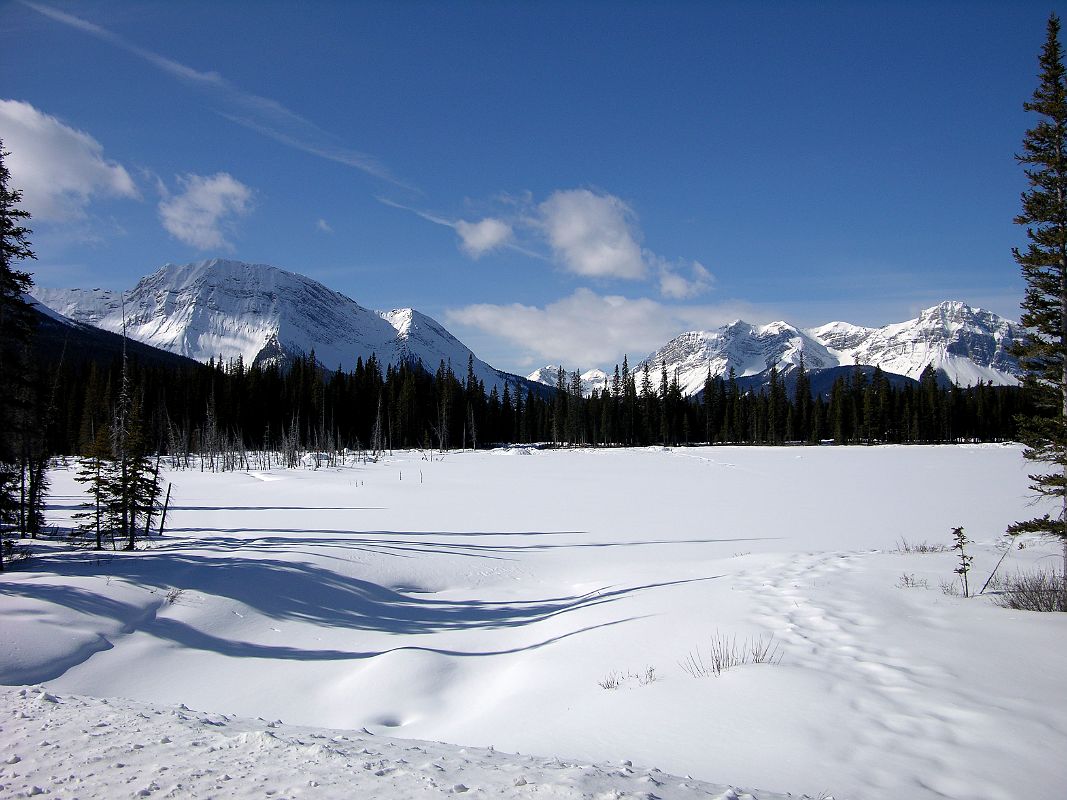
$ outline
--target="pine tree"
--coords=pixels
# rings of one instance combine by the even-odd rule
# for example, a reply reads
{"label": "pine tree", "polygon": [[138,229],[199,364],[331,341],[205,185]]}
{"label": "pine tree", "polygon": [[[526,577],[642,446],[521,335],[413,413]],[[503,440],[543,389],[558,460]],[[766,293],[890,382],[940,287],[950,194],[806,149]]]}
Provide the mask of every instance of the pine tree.
{"label": "pine tree", "polygon": [[1024,110],[1038,114],[1040,119],[1025,135],[1022,154],[1015,158],[1024,165],[1030,189],[1022,194],[1022,210],[1014,222],[1025,226],[1029,243],[1025,252],[1017,248],[1012,251],[1027,283],[1021,320],[1029,336],[1017,351],[1033,396],[1042,402],[1044,414],[1024,421],[1019,437],[1027,447],[1025,458],[1049,466],[1049,472],[1031,475],[1032,489],[1039,495],[1060,499],[1063,506],[1055,518],[1048,515],[1013,524],[1008,529],[1008,534],[1038,533],[1059,538],[1063,542],[1064,585],[1067,589],[1067,82],[1059,36],[1061,20],[1053,13],[1047,22],[1047,36],[1040,58],[1039,84],[1030,102],[1024,103]]}
{"label": "pine tree", "polygon": [[[0,391],[0,528],[24,516],[18,487],[23,478],[23,440],[32,427],[29,418],[29,386],[25,377],[28,358],[28,342],[32,333],[31,309],[21,296],[31,287],[31,275],[15,268],[16,262],[35,258],[29,242],[30,230],[22,224],[30,217],[29,212],[19,206],[23,192],[9,187],[10,173],[3,159],[8,155],[0,139],[0,374],[3,378],[3,387]],[[0,571],[3,571],[3,539],[0,535]]]}

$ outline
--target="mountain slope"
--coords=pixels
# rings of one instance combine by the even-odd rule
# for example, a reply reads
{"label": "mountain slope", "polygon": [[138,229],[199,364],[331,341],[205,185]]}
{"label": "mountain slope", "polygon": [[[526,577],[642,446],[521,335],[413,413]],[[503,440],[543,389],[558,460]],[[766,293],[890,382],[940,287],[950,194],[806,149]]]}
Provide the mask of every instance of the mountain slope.
{"label": "mountain slope", "polygon": [[991,381],[995,384],[1018,384],[1021,371],[1017,359],[1010,354],[1010,347],[1023,335],[1019,326],[992,313],[957,301],[946,301],[921,312],[916,319],[872,329],[835,322],[808,331],[838,358],[840,365],[865,364],[881,366],[883,370],[917,379],[928,364],[959,385],[972,385],[980,381]]}
{"label": "mountain slope", "polygon": [[[242,359],[248,364],[273,360],[283,363],[297,355],[312,353],[325,367],[351,369],[359,357],[365,361],[373,354],[383,363],[420,362],[431,372],[443,361],[462,377],[473,353],[435,320],[410,308],[383,312],[373,311],[307,277],[266,265],[214,259],[186,265],[167,264],[144,278],[126,295],[125,311],[128,335],[133,339],[201,361],[211,358]],[[123,315],[118,293],[104,290],[45,290],[36,292],[39,301],[72,319],[115,332],[121,331]],[[488,388],[521,385],[526,381],[495,369],[474,356],[474,373]]]}
{"label": "mountain slope", "polygon": [[641,371],[647,364],[656,382],[664,364],[670,377],[676,373],[684,395],[691,395],[701,390],[709,370],[713,376],[726,375],[732,367],[738,377],[760,375],[777,363],[780,371],[791,371],[803,357],[806,369],[821,369],[837,365],[836,361],[823,345],[799,329],[785,322],[775,322],[760,326],[737,321],[714,331],[692,331],[676,337],[637,365],[634,371]]}
{"label": "mountain slope", "polygon": [[[120,335],[66,317],[49,308],[32,296],[26,296],[26,300],[32,304],[34,316],[34,335],[31,343],[36,359],[42,363],[54,363],[62,361],[68,364],[94,362],[106,366],[121,358],[123,351],[123,341]],[[177,354],[144,344],[132,339],[125,342],[125,349],[131,360],[142,365],[172,368],[199,366],[197,362]]]}

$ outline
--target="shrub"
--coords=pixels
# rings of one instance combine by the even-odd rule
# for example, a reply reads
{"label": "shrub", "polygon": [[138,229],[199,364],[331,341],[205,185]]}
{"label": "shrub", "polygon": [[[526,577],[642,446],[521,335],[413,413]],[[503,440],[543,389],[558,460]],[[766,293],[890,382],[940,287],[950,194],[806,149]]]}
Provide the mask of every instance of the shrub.
{"label": "shrub", "polygon": [[605,678],[598,682],[598,685],[602,688],[608,690],[613,690],[619,688],[624,677],[619,673],[612,671]]}
{"label": "shrub", "polygon": [[717,676],[728,669],[745,665],[762,663],[777,664],[781,662],[778,644],[772,634],[765,642],[762,636],[753,640],[746,639],[739,645],[735,636],[726,637],[716,632],[707,650],[702,652],[700,648],[693,649],[679,664],[683,670],[693,677]]}
{"label": "shrub", "polygon": [[939,580],[939,588],[943,594],[956,597],[960,596],[960,591],[955,580],[948,581],[943,579]]}
{"label": "shrub", "polygon": [[26,560],[30,558],[32,554],[29,547],[14,540],[8,539],[0,539],[0,545],[3,549],[3,565],[8,566],[16,562]]}
{"label": "shrub", "polygon": [[900,588],[930,588],[926,578],[916,578],[914,574],[902,573],[901,577],[897,585]]}
{"label": "shrub", "polygon": [[1053,570],[1038,570],[1032,572],[1009,575],[997,580],[993,585],[996,591],[995,602],[1002,607],[1012,609],[1045,612],[1067,612],[1067,592],[1065,588],[1063,576]]}
{"label": "shrub", "polygon": [[939,543],[931,544],[924,541],[912,544],[902,537],[897,548],[897,552],[906,553],[939,553],[948,551],[948,546]]}
{"label": "shrub", "polygon": [[635,681],[640,686],[645,686],[657,681],[658,677],[654,666],[647,666],[641,674],[635,674],[631,672],[623,673],[612,670],[609,674],[597,684],[602,688],[608,690],[612,690],[617,689],[628,683],[632,686]]}

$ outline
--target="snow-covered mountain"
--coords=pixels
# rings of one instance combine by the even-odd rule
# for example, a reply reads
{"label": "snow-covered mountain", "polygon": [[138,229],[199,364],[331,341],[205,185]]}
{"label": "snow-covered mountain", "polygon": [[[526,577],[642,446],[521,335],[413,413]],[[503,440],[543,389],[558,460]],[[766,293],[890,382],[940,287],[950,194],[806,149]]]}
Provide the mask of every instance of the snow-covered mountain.
{"label": "snow-covered mountain", "polygon": [[[593,390],[600,391],[610,383],[610,376],[601,369],[595,368],[580,374],[582,396],[588,397]],[[557,382],[559,365],[547,365],[526,376],[528,380],[556,388]],[[564,369],[568,379],[573,371]]]}
{"label": "snow-covered mountain", "polygon": [[879,366],[884,370],[917,379],[927,365],[932,365],[954,383],[964,386],[983,381],[1001,385],[1018,384],[1022,372],[1017,360],[1010,352],[1010,348],[1024,333],[1020,326],[993,313],[956,301],[946,301],[921,312],[916,319],[872,329],[835,321],[808,332],[828,348],[841,365],[866,364]]}
{"label": "snow-covered mountain", "polygon": [[802,355],[806,369],[815,370],[839,365],[833,355],[818,341],[805,332],[785,322],[773,322],[766,325],[752,325],[740,320],[713,331],[692,331],[676,337],[635,366],[634,370],[641,371],[647,363],[653,374],[653,381],[657,386],[662,365],[666,365],[668,375],[673,377],[676,371],[683,394],[690,395],[702,390],[709,368],[713,376],[726,375],[732,367],[738,377],[760,375],[777,362],[780,372],[794,369]]}
{"label": "snow-covered mountain", "polygon": [[[433,372],[443,360],[462,378],[472,352],[435,320],[411,308],[380,312],[364,308],[350,298],[304,276],[266,265],[216,259],[185,265],[167,264],[142,279],[125,296],[126,333],[133,339],[199,360],[242,358],[246,364],[271,360],[285,361],[294,356],[313,352],[323,366],[351,369],[360,357],[365,361],[373,354],[383,363],[420,362]],[[97,289],[36,289],[34,297],[57,313],[109,331],[121,332],[123,313],[120,292]],[[474,374],[489,388],[522,383],[522,379],[492,367],[474,356]]]}
{"label": "snow-covered mountain", "polygon": [[[837,321],[811,329],[802,329],[783,321],[756,326],[740,320],[712,331],[692,331],[680,334],[632,368],[639,372],[647,363],[657,386],[661,368],[665,364],[669,376],[677,375],[684,395],[699,392],[710,369],[712,376],[726,376],[732,367],[738,377],[759,376],[776,364],[783,375],[795,370],[802,355],[806,369],[813,371],[858,364],[881,367],[883,371],[917,379],[929,364],[951,381],[964,386],[987,380],[999,385],[1017,385],[1022,374],[1018,362],[1010,353],[1010,347],[1022,334],[1021,326],[990,312],[956,301],[946,301],[923,311],[917,318],[874,329]],[[530,375],[530,379],[555,386],[556,367],[546,367]]]}

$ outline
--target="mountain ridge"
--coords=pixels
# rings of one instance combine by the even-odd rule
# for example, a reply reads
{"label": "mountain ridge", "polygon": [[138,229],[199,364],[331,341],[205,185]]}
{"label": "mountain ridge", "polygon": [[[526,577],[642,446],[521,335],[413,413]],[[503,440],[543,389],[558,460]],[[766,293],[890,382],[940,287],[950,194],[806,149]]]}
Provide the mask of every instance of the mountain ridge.
{"label": "mountain ridge", "polygon": [[[701,392],[707,375],[724,378],[732,367],[738,378],[753,378],[756,385],[775,365],[783,376],[795,372],[802,358],[806,369],[812,372],[854,365],[880,367],[884,372],[915,380],[929,364],[946,380],[964,387],[982,381],[1002,385],[1018,385],[1023,372],[1010,349],[1025,333],[1019,324],[961,301],[949,300],[923,310],[915,319],[872,328],[838,321],[811,328],[800,328],[782,320],[756,326],[739,319],[711,331],[688,331],[678,335],[634,365],[631,371],[640,372],[646,365],[658,375],[664,365],[669,376],[677,376],[682,393],[688,397]],[[531,379],[548,371],[548,385],[555,385],[555,367],[547,367],[529,375]]]}
{"label": "mountain ridge", "polygon": [[[540,390],[555,386],[559,365],[548,365],[524,377],[496,369],[480,359],[438,321],[412,308],[374,311],[308,277],[270,265],[213,259],[183,265],[163,264],[125,293],[101,289],[35,289],[34,296],[45,306],[74,321],[117,333],[123,329],[123,296],[129,338],[200,361],[241,357],[246,364],[289,363],[295,356],[313,353],[325,368],[351,369],[359,357],[366,361],[373,353],[381,364],[420,363],[431,372],[444,362],[463,378],[468,361],[488,391],[506,387]],[[758,325],[738,320],[714,329],[682,332],[633,366],[631,371],[666,369],[688,397],[700,393],[708,374],[725,377],[732,368],[739,379],[764,377],[774,364],[784,376],[797,369],[801,361],[810,372],[852,365],[878,366],[885,372],[915,379],[931,364],[944,379],[963,386],[983,381],[1001,385],[1018,384],[1023,373],[1010,349],[1025,333],[1019,324],[955,299],[923,309],[916,318],[873,328],[837,320],[807,329],[781,320]],[[583,395],[608,386],[611,372],[594,367],[580,375]]]}
{"label": "mountain ridge", "polygon": [[[273,266],[221,259],[211,259],[182,265],[166,264],[144,277],[126,294],[125,313],[127,333],[132,339],[200,361],[240,358],[246,363],[285,362],[295,356],[313,352],[323,367],[351,369],[359,358],[366,362],[372,354],[383,364],[420,363],[431,372],[446,362],[462,378],[470,361],[475,375],[488,390],[529,385],[525,378],[495,369],[479,358],[436,320],[412,308],[374,311],[308,277]],[[36,300],[65,317],[113,332],[121,332],[123,326],[122,293],[100,289],[35,289]]]}

